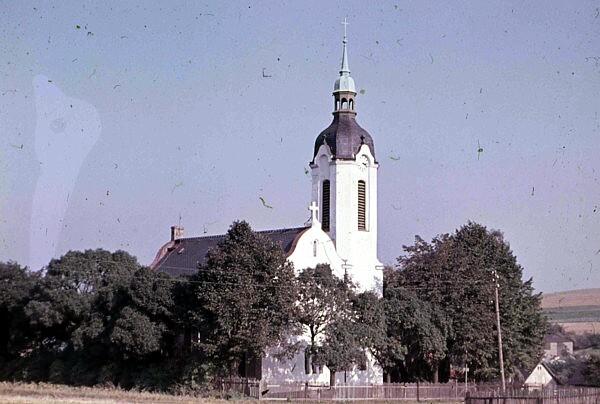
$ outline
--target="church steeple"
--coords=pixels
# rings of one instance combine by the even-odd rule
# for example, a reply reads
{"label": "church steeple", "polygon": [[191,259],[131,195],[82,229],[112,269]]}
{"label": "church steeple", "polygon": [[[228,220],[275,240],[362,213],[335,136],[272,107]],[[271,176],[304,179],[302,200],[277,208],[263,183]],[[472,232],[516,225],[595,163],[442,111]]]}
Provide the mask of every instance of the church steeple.
{"label": "church steeple", "polygon": [[348,24],[345,18],[343,23],[344,27],[343,48],[341,64],[341,68],[339,72],[339,76],[335,82],[333,94],[334,98],[334,105],[333,120],[330,126],[320,133],[315,142],[312,164],[314,162],[322,145],[328,145],[333,159],[355,160],[358,153],[362,145],[367,145],[374,160],[375,156],[375,151],[373,139],[368,132],[359,126],[355,119],[356,114],[355,105],[356,90],[354,81],[350,74],[348,58],[346,27]]}
{"label": "church steeple", "polygon": [[344,113],[357,114],[354,110],[355,104],[354,99],[356,95],[355,84],[353,79],[350,74],[347,51],[347,35],[346,28],[348,24],[345,18],[342,24],[344,25],[343,50],[340,76],[336,81],[334,85],[334,114],[343,112]]}
{"label": "church steeple", "polygon": [[[356,87],[350,72],[348,56],[346,28],[344,29],[343,46],[339,75],[333,88],[334,106],[333,119],[330,125],[319,134],[315,142],[313,158],[311,162],[312,192],[311,200],[317,205],[319,220],[313,220],[333,241],[338,255],[345,263],[344,270],[363,291],[381,287],[380,262],[377,257],[377,176],[378,164],[375,155],[374,143],[370,134],[357,123],[355,108]],[[348,25],[345,19],[343,25]]]}

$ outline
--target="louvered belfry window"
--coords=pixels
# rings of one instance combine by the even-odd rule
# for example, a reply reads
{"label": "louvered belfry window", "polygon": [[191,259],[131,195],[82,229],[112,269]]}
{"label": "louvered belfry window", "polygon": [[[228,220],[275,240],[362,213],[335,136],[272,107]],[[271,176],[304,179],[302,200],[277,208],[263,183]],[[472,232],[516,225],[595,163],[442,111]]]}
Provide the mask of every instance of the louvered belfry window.
{"label": "louvered belfry window", "polygon": [[366,188],[365,181],[359,179],[358,184],[358,230],[366,230]]}
{"label": "louvered belfry window", "polygon": [[322,184],[322,202],[321,206],[322,212],[322,231],[330,231],[330,180],[324,180]]}

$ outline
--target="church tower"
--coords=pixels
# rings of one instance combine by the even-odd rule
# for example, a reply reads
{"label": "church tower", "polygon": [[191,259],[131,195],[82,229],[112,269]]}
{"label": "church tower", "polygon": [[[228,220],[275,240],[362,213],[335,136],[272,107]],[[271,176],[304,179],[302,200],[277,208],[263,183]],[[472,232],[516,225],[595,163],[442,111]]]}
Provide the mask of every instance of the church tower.
{"label": "church tower", "polygon": [[334,242],[337,253],[344,262],[344,270],[358,285],[360,290],[372,290],[381,291],[382,266],[377,257],[377,174],[378,168],[373,140],[369,133],[356,123],[356,89],[354,81],[350,74],[347,50],[346,32],[344,32],[342,60],[339,76],[335,82],[333,94],[334,101],[333,122],[320,133],[315,142],[313,158],[310,164],[312,175],[312,200],[319,206],[319,217],[322,228]]}

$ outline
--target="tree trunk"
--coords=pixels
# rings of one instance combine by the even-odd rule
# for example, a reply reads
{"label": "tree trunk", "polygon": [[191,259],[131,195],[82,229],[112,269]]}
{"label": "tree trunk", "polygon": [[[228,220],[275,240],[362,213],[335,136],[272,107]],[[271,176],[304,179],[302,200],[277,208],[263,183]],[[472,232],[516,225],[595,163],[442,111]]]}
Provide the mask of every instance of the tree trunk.
{"label": "tree trunk", "polygon": [[439,365],[437,362],[433,364],[433,383],[438,383],[439,381]]}
{"label": "tree trunk", "polygon": [[330,387],[335,387],[335,378],[336,372],[331,370],[330,371]]}
{"label": "tree trunk", "polygon": [[229,364],[229,377],[240,377],[241,366],[241,362],[239,358],[234,358]]}
{"label": "tree trunk", "polygon": [[386,374],[386,383],[389,383],[387,384],[391,383],[391,372],[388,371]]}

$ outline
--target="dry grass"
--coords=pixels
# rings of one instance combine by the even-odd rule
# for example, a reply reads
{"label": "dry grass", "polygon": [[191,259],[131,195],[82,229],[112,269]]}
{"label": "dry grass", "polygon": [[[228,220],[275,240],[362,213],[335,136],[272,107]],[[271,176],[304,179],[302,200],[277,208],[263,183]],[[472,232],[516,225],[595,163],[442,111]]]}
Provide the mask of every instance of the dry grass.
{"label": "dry grass", "polygon": [[593,289],[584,289],[560,292],[545,294],[542,297],[542,309],[552,308],[568,307],[579,306],[600,306],[600,288]]}
{"label": "dry grass", "polygon": [[[0,403],[19,403],[38,404],[61,403],[87,403],[98,404],[131,403],[194,403],[223,404],[231,401],[188,396],[179,396],[142,392],[136,392],[105,388],[75,387],[42,383],[38,384],[12,383],[0,382]],[[373,404],[396,403],[396,401],[375,400],[365,401],[355,400],[352,404],[366,403]],[[462,401],[435,401],[423,400],[419,403],[454,404],[462,403]],[[235,400],[236,403],[256,403],[258,400]],[[411,402],[402,401],[406,404],[410,404]],[[311,401],[304,401],[304,403],[311,403]]]}
{"label": "dry grass", "polygon": [[567,332],[572,332],[579,335],[586,333],[600,334],[600,322],[561,322],[559,323]]}
{"label": "dry grass", "polygon": [[[42,383],[38,384],[12,383],[0,383],[0,403],[82,403],[106,404],[111,403],[196,403],[224,403],[226,400],[209,399],[190,396],[180,396],[143,392],[126,391],[113,388],[105,388],[75,387]],[[239,402],[254,402],[251,400],[240,400]]]}

